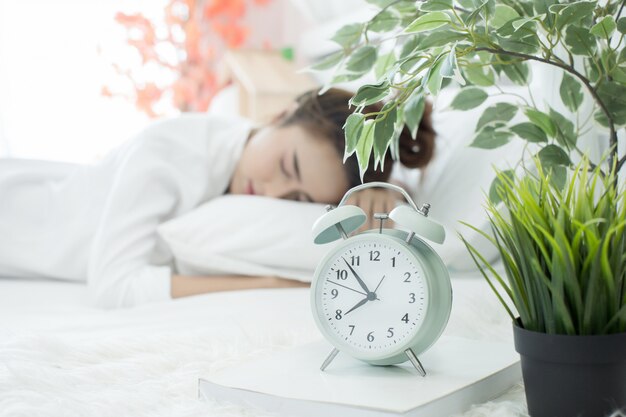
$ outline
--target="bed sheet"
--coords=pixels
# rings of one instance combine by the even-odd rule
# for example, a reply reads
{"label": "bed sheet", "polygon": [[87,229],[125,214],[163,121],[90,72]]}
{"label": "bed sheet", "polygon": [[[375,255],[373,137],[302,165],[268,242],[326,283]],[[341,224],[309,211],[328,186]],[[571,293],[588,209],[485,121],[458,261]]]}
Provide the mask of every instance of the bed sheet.
{"label": "bed sheet", "polygon": [[[320,339],[309,308],[309,293],[307,289],[254,290],[209,294],[115,311],[105,311],[89,307],[85,285],[72,283],[16,280],[0,278],[0,416],[125,416],[262,416],[262,412],[216,403],[205,403],[197,401],[197,379],[236,362]],[[455,300],[446,334],[511,341],[510,321],[481,278],[467,274],[453,277]],[[522,388],[517,387],[495,401],[476,406],[462,417],[488,416],[519,417],[525,413]]]}

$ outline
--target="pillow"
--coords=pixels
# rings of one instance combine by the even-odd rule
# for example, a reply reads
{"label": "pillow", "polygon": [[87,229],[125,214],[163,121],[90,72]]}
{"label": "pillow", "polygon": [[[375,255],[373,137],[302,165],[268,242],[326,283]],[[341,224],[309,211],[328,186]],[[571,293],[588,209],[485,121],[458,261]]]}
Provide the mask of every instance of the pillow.
{"label": "pillow", "polygon": [[[315,221],[326,212],[325,205],[246,195],[224,195],[208,202],[184,215],[161,224],[157,231],[172,252],[178,272],[187,275],[216,275],[220,274],[267,275],[309,282],[319,262],[340,240],[322,245],[313,244],[312,227]],[[437,251],[442,245],[428,243]]]}
{"label": "pillow", "polygon": [[326,212],[325,205],[277,199],[259,196],[237,195],[224,195],[208,202],[184,215],[161,224],[158,228],[158,233],[169,246],[174,256],[177,269],[181,274],[224,274],[269,275],[309,282],[318,263],[334,244],[314,245],[311,231],[313,223]]}

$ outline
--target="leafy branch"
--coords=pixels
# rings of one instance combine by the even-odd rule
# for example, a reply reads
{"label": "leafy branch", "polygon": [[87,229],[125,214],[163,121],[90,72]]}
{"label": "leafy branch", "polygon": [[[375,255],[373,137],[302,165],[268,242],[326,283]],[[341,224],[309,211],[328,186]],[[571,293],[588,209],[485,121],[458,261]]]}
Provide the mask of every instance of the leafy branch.
{"label": "leafy branch", "polygon": [[[572,65],[568,65],[562,62],[555,61],[537,56],[496,48],[479,47],[475,49],[477,52],[484,51],[499,55],[506,55],[518,57],[527,60],[532,60],[558,67],[577,77],[583,84],[592,96],[604,114],[608,121],[609,129],[609,140],[611,151],[608,158],[608,165],[613,167],[613,162],[617,155],[617,133],[615,127],[615,123],[614,119],[603,100],[599,96],[597,91],[586,77],[575,69]],[[624,162],[624,157],[618,165],[618,170]]]}
{"label": "leafy branch", "polygon": [[[349,152],[355,151],[362,169],[366,169],[372,152],[380,159],[380,152],[397,149],[399,126],[407,126],[414,136],[422,114],[424,96],[437,94],[449,85],[461,87],[451,106],[453,110],[470,110],[483,104],[489,95],[483,89],[494,86],[500,90],[499,83],[503,76],[522,87],[529,83],[531,60],[562,69],[563,75],[559,90],[561,100],[569,111],[576,114],[576,124],[550,106],[547,111],[537,108],[530,87],[529,92],[532,105],[523,100],[522,112],[529,122],[510,124],[521,108],[503,102],[486,108],[478,121],[474,138],[470,146],[487,149],[497,148],[516,138],[526,141],[545,166],[554,171],[555,184],[565,185],[566,170],[573,167],[570,155],[579,155],[577,141],[585,131],[579,124],[578,112],[587,90],[596,108],[591,114],[598,125],[606,127],[609,140],[608,157],[601,166],[605,171],[614,165],[620,170],[626,163],[626,155],[620,158],[617,129],[626,124],[626,53],[622,44],[626,30],[626,18],[621,16],[626,0],[599,5],[595,0],[558,3],[523,0],[486,0],[478,3],[468,0],[436,0],[415,2],[406,0],[367,0],[381,9],[369,22],[344,26],[333,38],[343,49],[313,70],[334,67],[335,74],[329,84],[359,79],[374,72],[377,82],[363,85],[351,100],[359,114],[367,104],[385,103],[384,116],[377,112],[361,115],[370,128],[346,130],[346,142],[351,144]],[[394,46],[390,51],[387,42],[394,40]],[[370,134],[378,129],[378,133],[374,139]],[[590,162],[590,168],[595,169],[597,163]],[[621,36],[613,42],[616,32]]]}

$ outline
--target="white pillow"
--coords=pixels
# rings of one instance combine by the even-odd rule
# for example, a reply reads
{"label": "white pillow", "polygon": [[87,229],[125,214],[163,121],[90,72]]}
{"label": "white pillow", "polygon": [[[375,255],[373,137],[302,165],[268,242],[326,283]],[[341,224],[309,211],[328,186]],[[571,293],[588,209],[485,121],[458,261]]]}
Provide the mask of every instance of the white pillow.
{"label": "white pillow", "polygon": [[[314,245],[312,237],[312,224],[326,212],[325,205],[290,201],[257,196],[235,195],[225,195],[209,201],[185,215],[161,224],[157,231],[173,253],[178,272],[188,275],[240,274],[244,275],[275,276],[309,282],[319,262],[341,240],[323,245]],[[437,252],[442,246],[428,242]]]}
{"label": "white pillow", "polygon": [[172,250],[178,271],[183,274],[219,274],[270,275],[310,282],[318,262],[333,247],[334,243],[319,245],[313,243],[311,228],[316,219],[326,212],[325,205],[276,199],[258,196],[234,195],[225,195],[207,202],[185,215],[171,220],[159,226],[158,232]]}

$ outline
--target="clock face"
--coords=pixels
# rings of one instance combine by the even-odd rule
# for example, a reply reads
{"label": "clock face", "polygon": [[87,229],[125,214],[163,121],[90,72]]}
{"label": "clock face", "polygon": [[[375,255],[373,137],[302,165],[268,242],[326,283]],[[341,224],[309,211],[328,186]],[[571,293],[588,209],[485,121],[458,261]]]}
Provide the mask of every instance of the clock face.
{"label": "clock face", "polygon": [[362,353],[370,357],[380,357],[406,349],[423,322],[429,302],[427,281],[420,263],[410,250],[400,243],[377,234],[349,241],[334,251],[318,271],[315,293],[315,304],[320,324],[342,347],[356,353]]}

